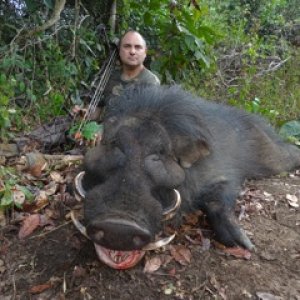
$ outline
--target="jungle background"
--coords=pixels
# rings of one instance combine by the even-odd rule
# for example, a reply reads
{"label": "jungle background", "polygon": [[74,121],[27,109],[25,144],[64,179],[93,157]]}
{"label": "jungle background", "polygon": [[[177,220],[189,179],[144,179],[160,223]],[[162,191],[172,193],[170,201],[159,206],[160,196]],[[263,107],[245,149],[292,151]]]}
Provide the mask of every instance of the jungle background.
{"label": "jungle background", "polygon": [[[146,66],[158,75],[163,84],[179,84],[192,93],[207,99],[232,105],[263,116],[291,143],[300,146],[300,7],[297,0],[227,0],[223,1],[205,0],[143,0],[139,1],[119,0],[115,1],[67,0],[1,0],[0,5],[0,296],[1,300],[20,299],[250,299],[270,300],[299,299],[300,289],[299,217],[300,187],[300,170],[269,179],[246,182],[237,202],[236,213],[239,221],[258,249],[252,253],[217,248],[210,239],[212,234],[206,224],[201,223],[201,214],[187,216],[173,244],[161,251],[148,253],[144,261],[132,269],[120,272],[103,265],[97,258],[92,245],[70,223],[70,210],[81,211],[82,205],[75,198],[71,187],[75,176],[83,155],[71,151],[92,146],[95,133],[101,125],[90,122],[83,124],[81,119],[75,119],[69,114],[74,104],[83,104],[95,91],[93,84],[100,78],[108,59],[115,48],[114,41],[129,28],[140,31],[147,41],[149,50]],[[55,140],[57,131],[60,135],[66,124],[70,128],[64,139]],[[82,133],[81,145],[73,136],[80,126]]]}
{"label": "jungle background", "polygon": [[[57,116],[66,115],[73,105],[83,103],[83,90],[88,90],[93,80],[111,51],[111,42],[129,28],[139,30],[145,37],[148,43],[149,51],[147,66],[157,73],[163,84],[177,83],[189,90],[208,99],[220,101],[241,107],[251,112],[259,113],[269,119],[272,124],[279,127],[287,121],[299,119],[300,95],[299,80],[300,8],[296,0],[249,1],[245,0],[210,1],[161,1],[155,0],[133,1],[116,1],[116,12],[111,15],[112,1],[106,0],[102,1],[76,0],[72,1],[54,0],[34,1],[2,0],[0,6],[0,139],[8,141],[17,132],[29,131],[35,126],[47,122]],[[299,123],[295,122],[289,125],[288,135],[298,139],[299,135]]]}

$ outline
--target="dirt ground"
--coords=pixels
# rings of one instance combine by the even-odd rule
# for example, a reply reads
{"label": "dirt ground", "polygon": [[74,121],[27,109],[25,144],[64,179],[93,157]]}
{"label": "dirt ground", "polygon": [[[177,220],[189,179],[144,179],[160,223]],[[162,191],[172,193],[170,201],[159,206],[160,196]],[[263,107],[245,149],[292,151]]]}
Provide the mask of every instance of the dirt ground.
{"label": "dirt ground", "polygon": [[[180,261],[171,256],[169,246],[157,252],[152,251],[134,268],[123,271],[114,270],[106,266],[97,259],[92,243],[84,238],[65,217],[68,212],[68,205],[59,206],[60,218],[55,219],[55,227],[48,231],[42,228],[24,240],[18,239],[18,225],[9,224],[1,228],[0,239],[0,300],[17,299],[125,299],[233,299],[300,299],[300,214],[296,204],[289,200],[291,194],[300,203],[300,171],[282,177],[248,182],[245,186],[237,205],[237,218],[256,246],[256,250],[252,252],[250,259],[240,258],[230,255],[213,246],[209,239],[203,239],[201,243],[195,243],[191,232],[197,232],[197,225],[186,227],[190,230],[178,235],[171,245],[180,245],[191,252],[191,257]],[[156,257],[160,265],[153,271],[145,270],[145,262],[155,262]],[[204,236],[209,236],[209,230],[200,228]]]}

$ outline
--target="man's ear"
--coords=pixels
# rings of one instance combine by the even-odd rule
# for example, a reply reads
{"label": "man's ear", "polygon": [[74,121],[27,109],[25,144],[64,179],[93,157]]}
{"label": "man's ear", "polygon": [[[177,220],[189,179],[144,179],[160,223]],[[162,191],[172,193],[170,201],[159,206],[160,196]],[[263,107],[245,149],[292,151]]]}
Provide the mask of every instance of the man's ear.
{"label": "man's ear", "polygon": [[175,139],[174,144],[174,149],[175,155],[178,160],[180,164],[183,168],[189,168],[195,163],[199,160],[209,155],[211,151],[210,152],[209,146],[206,140],[202,139],[193,140],[189,138],[180,136]]}

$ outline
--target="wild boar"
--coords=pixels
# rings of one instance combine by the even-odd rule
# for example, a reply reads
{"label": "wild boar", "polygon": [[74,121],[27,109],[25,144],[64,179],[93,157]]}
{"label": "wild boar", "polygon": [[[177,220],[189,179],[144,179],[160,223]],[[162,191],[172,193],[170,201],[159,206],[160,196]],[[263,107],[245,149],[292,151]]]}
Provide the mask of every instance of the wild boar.
{"label": "wild boar", "polygon": [[245,178],[260,178],[291,170],[300,166],[300,150],[295,146],[283,142],[271,127],[259,117],[238,109],[198,98],[176,86],[170,87],[148,87],[128,90],[110,105],[104,121],[104,132],[101,143],[87,153],[83,165],[84,171],[78,174],[75,181],[78,193],[84,198],[84,232],[95,244],[97,253],[102,260],[114,268],[126,268],[132,266],[142,257],[144,250],[164,244],[172,239],[155,241],[155,237],[161,230],[163,220],[175,214],[175,210],[183,212],[201,209],[206,215],[214,231],[216,240],[227,246],[241,246],[249,249],[253,249],[253,244],[235,220],[234,211],[236,200]]}

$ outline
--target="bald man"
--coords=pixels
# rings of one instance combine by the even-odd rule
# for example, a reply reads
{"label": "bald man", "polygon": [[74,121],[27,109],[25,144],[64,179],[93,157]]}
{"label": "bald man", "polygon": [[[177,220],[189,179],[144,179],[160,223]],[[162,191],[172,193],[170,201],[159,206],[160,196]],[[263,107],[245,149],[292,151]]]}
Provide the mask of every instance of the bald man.
{"label": "bald man", "polygon": [[[121,38],[118,45],[119,53],[119,57],[121,65],[114,70],[103,92],[103,100],[100,101],[96,110],[92,115],[91,119],[99,121],[103,118],[104,111],[103,107],[107,106],[112,102],[114,98],[120,96],[123,90],[128,87],[133,87],[139,85],[160,85],[160,79],[143,65],[147,55],[147,47],[146,42],[142,35],[136,31],[132,30],[128,30]],[[83,109],[76,105],[73,109],[73,113],[77,113],[83,110]]]}
{"label": "bald man", "polygon": [[144,66],[144,62],[146,58],[147,52],[147,47],[146,42],[142,35],[136,31],[129,31],[124,34],[120,40],[119,45],[119,56],[121,64],[121,68],[114,71],[110,79],[104,92],[104,105],[109,104],[112,98],[121,94],[124,89],[130,86],[137,85],[159,85],[160,81],[156,75],[154,74]]}

